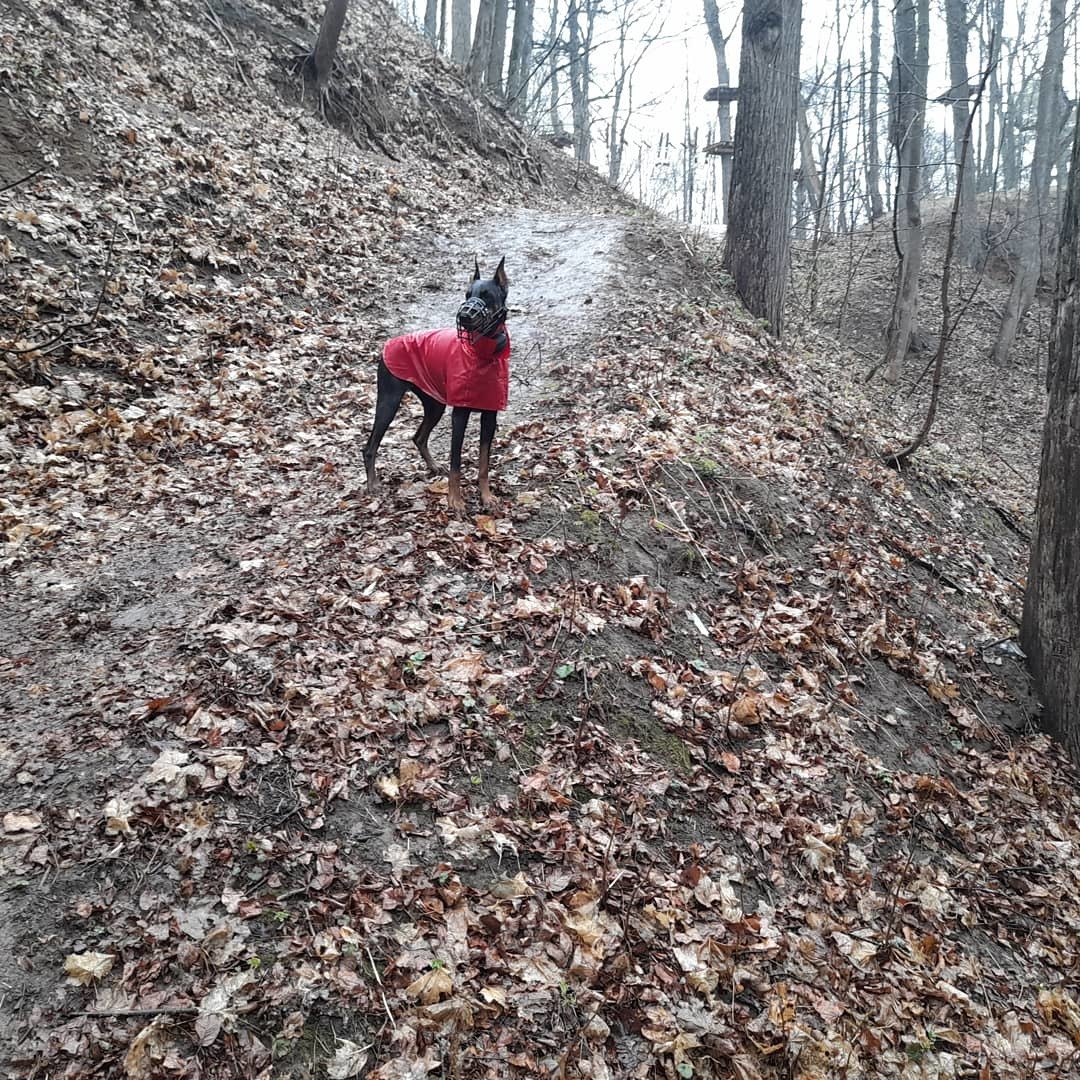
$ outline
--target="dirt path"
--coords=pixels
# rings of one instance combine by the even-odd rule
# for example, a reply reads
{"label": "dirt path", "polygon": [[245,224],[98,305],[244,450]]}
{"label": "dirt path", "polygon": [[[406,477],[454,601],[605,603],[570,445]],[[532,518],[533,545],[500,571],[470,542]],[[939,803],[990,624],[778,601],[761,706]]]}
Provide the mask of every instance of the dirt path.
{"label": "dirt path", "polygon": [[481,259],[481,270],[488,273],[505,252],[511,283],[510,305],[513,346],[511,403],[505,420],[512,424],[529,415],[529,406],[553,387],[545,382],[545,371],[557,364],[616,308],[619,294],[628,287],[628,254],[622,242],[626,221],[614,215],[568,215],[533,209],[518,209],[455,234],[438,238],[430,254],[424,255],[424,292],[402,315],[403,332],[449,324],[464,292],[474,254]]}
{"label": "dirt path", "polygon": [[[312,334],[288,337],[267,380],[263,360],[237,354],[218,393],[199,382],[180,392],[175,412],[185,416],[212,409],[213,429],[175,463],[152,463],[117,487],[66,490],[58,539],[12,568],[0,621],[0,702],[8,718],[0,744],[10,828],[0,852],[0,948],[20,965],[6,974],[0,1000],[0,1043],[28,1038],[27,1017],[60,985],[62,958],[129,919],[141,922],[140,910],[170,894],[192,800],[235,786],[263,808],[287,805],[292,782],[275,729],[287,680],[280,649],[306,654],[331,646],[319,633],[303,629],[307,606],[331,576],[322,541],[328,532],[337,538],[342,599],[365,592],[372,548],[419,543],[425,519],[443,500],[429,491],[402,421],[390,431],[380,464],[391,475],[390,493],[372,507],[363,493],[359,449],[371,415],[373,365],[354,367],[355,390],[342,386],[340,366],[311,364]],[[475,250],[485,266],[505,253],[512,278],[513,377],[510,408],[499,438],[536,418],[540,401],[559,388],[549,369],[580,356],[591,327],[613,309],[626,267],[620,218],[572,216],[527,209],[431,244],[414,275],[424,289],[399,317],[388,318],[385,333],[450,323]],[[218,765],[251,721],[250,705],[268,740],[240,779]],[[133,848],[127,814],[144,815],[149,835]],[[496,468],[497,487],[513,492],[515,470]],[[447,454],[449,424],[442,424],[433,445],[436,455]],[[119,804],[122,828],[105,825]],[[513,456],[529,458],[520,440]],[[407,604],[399,619],[417,619]]]}

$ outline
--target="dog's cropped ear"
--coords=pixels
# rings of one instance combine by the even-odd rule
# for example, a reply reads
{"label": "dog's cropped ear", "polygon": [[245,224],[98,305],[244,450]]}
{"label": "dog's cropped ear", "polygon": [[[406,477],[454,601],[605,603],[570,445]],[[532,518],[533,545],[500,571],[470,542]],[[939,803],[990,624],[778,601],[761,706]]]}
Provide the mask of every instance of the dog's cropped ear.
{"label": "dog's cropped ear", "polygon": [[494,273],[493,278],[497,285],[505,291],[508,290],[509,281],[504,268],[505,255],[500,261]]}
{"label": "dog's cropped ear", "polygon": [[474,273],[469,283],[471,284],[481,279],[481,274],[477,258],[474,256]]}

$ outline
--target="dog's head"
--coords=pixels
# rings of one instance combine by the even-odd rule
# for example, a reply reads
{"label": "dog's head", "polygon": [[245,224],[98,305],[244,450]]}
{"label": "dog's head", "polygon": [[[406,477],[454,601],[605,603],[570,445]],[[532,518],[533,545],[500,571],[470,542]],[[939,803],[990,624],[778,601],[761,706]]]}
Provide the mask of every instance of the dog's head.
{"label": "dog's head", "polygon": [[474,274],[465,293],[466,299],[458,310],[456,322],[459,339],[473,346],[481,338],[497,339],[502,334],[507,315],[508,279],[505,272],[503,258],[490,278],[481,278],[478,262],[474,260]]}

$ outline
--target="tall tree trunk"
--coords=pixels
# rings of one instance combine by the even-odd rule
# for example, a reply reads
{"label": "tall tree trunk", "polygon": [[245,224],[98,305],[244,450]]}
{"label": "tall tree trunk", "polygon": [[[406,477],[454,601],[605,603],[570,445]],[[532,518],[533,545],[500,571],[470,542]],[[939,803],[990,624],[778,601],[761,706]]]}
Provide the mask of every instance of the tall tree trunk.
{"label": "tall tree trunk", "polygon": [[441,51],[446,52],[448,27],[447,22],[447,10],[448,0],[439,0],[439,30],[438,43]]}
{"label": "tall tree trunk", "polygon": [[744,0],[739,81],[739,105],[736,119],[729,217],[724,263],[733,280],[737,292],[751,313],[767,321],[773,334],[782,335],[790,266],[790,227],[801,30],[801,0]]}
{"label": "tall tree trunk", "polygon": [[565,133],[560,107],[559,74],[559,41],[560,33],[557,3],[552,2],[550,12],[549,37],[550,46],[549,61],[549,118],[552,136],[559,136]]}
{"label": "tall tree trunk", "polygon": [[476,22],[471,51],[466,70],[469,83],[475,90],[480,87],[487,73],[491,57],[494,29],[495,0],[479,0]]}
{"label": "tall tree trunk", "polygon": [[424,33],[429,39],[433,41],[437,38],[438,30],[438,14],[439,0],[425,0],[424,25]]}
{"label": "tall tree trunk", "polygon": [[879,130],[879,86],[881,55],[880,48],[880,19],[879,0],[871,0],[871,24],[869,70],[869,101],[866,136],[867,180],[871,219],[876,222],[882,218],[885,212],[881,191],[881,176]]}
{"label": "tall tree trunk", "polygon": [[1000,28],[1002,24],[1004,0],[992,0],[993,8],[987,11],[986,22],[989,38],[983,37],[984,69],[990,69],[989,84],[982,163],[977,184],[977,192],[989,192],[996,187],[998,160],[997,132],[1002,112],[1002,90],[997,71],[997,61],[1000,55],[1001,45]]}
{"label": "tall tree trunk", "polygon": [[315,47],[307,60],[308,69],[315,77],[317,90],[320,95],[324,92],[331,73],[338,46],[339,38],[345,22],[350,0],[328,0],[321,22]]}
{"label": "tall tree trunk", "polygon": [[1057,134],[1060,128],[1059,113],[1062,94],[1062,73],[1065,45],[1065,0],[1050,0],[1046,53],[1039,86],[1035,144],[1030,176],[1027,203],[1019,225],[1020,235],[1019,261],[992,354],[992,361],[1002,363],[1008,358],[1020,323],[1032,304],[1041,274],[1044,235],[1051,208],[1049,195],[1050,177],[1056,154]]}
{"label": "tall tree trunk", "polygon": [[512,111],[519,116],[524,113],[528,98],[528,84],[531,74],[533,50],[533,34],[534,0],[516,0],[515,7],[508,76],[508,95]]}
{"label": "tall tree trunk", "polygon": [[1080,307],[1080,124],[1074,140],[1059,252],[1048,374],[1049,404],[1044,433],[1035,525],[1020,638],[1044,708],[1043,725],[1064,744],[1074,762],[1080,765],[1080,532],[1080,501],[1077,497],[1077,479],[1080,475],[1080,327],[1076,324]]}
{"label": "tall tree trunk", "polygon": [[819,214],[824,202],[824,192],[822,178],[815,159],[812,140],[809,128],[806,102],[800,98],[797,117],[797,125],[802,183],[809,197],[810,204],[815,216]]}
{"label": "tall tree trunk", "polygon": [[580,20],[582,12],[581,0],[570,0],[568,20],[569,26],[570,74],[574,146],[576,160],[588,164],[591,156],[591,144],[589,102],[589,58],[587,46],[587,34],[583,34]]}
{"label": "tall tree trunk", "polygon": [[981,255],[976,219],[975,190],[975,171],[967,160],[961,173],[960,155],[966,145],[968,155],[972,153],[969,139],[965,139],[970,105],[970,90],[967,63],[968,39],[968,26],[965,0],[945,0],[950,79],[952,85],[949,92],[952,106],[953,154],[958,172],[964,178],[960,195],[956,248],[959,259],[969,266],[976,265]]}
{"label": "tall tree trunk", "polygon": [[[716,59],[717,85],[722,88],[727,88],[730,83],[730,75],[726,57],[726,46],[728,38],[724,37],[720,25],[719,12],[716,0],[704,0],[704,11],[706,24]],[[727,223],[731,176],[731,158],[725,154],[718,155],[721,178],[721,188],[723,219]],[[717,140],[726,143],[731,141],[731,102],[721,99],[718,103],[718,125]]]}
{"label": "tall tree trunk", "polygon": [[486,85],[495,92],[501,94],[503,89],[503,73],[506,57],[506,43],[509,13],[509,0],[495,0],[493,18],[491,49],[486,75]]}
{"label": "tall tree trunk", "polygon": [[451,59],[464,67],[469,60],[471,41],[471,11],[470,0],[452,0],[452,36]]}
{"label": "tall tree trunk", "polygon": [[929,47],[929,0],[898,0],[894,12],[894,36],[896,53],[892,78],[890,119],[899,172],[897,191],[898,205],[894,214],[900,256],[892,311],[886,338],[886,381],[896,382],[917,328],[919,295],[918,284],[922,253],[921,189]]}

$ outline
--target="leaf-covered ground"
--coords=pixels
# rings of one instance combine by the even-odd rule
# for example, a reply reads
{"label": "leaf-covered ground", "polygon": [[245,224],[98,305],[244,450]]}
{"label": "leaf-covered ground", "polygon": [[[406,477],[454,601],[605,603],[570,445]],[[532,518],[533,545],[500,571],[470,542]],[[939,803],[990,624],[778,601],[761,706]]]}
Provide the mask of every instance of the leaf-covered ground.
{"label": "leaf-covered ground", "polygon": [[[467,116],[451,72],[384,15],[364,14],[350,30],[350,49],[398,57],[412,89],[384,81],[383,113],[360,116],[363,148],[310,112],[278,55],[318,13],[245,6],[95,3],[42,14],[11,4],[0,83],[1,186],[43,170],[0,194],[0,504],[6,603],[0,612],[3,796],[0,842],[0,1044],[9,1075],[91,1077],[1006,1077],[1074,1075],[1080,1038],[1076,776],[1030,724],[1034,709],[1012,650],[1025,558],[1022,541],[977,486],[928,464],[908,482],[877,463],[875,429],[835,376],[838,349],[783,352],[737,309],[717,271],[716,253],[626,206],[548,151],[509,134],[501,152],[456,130],[448,118]],[[466,465],[468,516],[456,521],[408,442],[416,410],[398,419],[381,452],[382,493],[366,496],[360,452],[373,406],[374,357],[387,334],[449,319],[473,253],[487,264],[504,253],[512,274],[513,402],[496,441],[497,515],[477,512],[473,430]]]}

